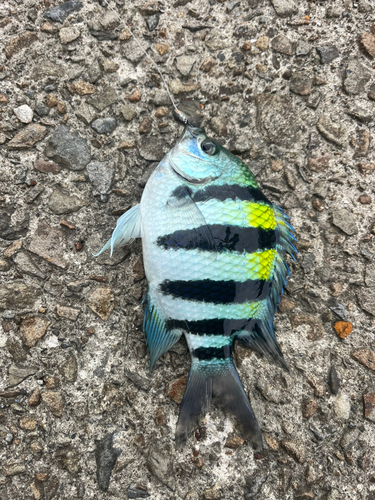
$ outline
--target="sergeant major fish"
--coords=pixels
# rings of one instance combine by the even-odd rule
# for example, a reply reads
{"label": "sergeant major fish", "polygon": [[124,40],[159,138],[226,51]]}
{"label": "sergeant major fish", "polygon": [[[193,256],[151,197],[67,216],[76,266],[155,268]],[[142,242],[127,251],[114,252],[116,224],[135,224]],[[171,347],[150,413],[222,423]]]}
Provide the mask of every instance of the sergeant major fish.
{"label": "sergeant major fish", "polygon": [[176,441],[183,443],[201,415],[205,413],[214,397],[238,419],[244,435],[258,451],[262,446],[261,433],[253,411],[239,379],[232,357],[233,344],[235,340],[267,357],[283,368],[288,369],[273,330],[273,317],[289,272],[285,257],[288,252],[293,258],[296,253],[294,231],[283,211],[269,201],[259,188],[255,178],[244,163],[215,141],[207,137],[204,130],[187,125],[183,136],[158,165],[146,184],[140,203],[129,210],[119,219],[111,238],[100,252],[124,245],[134,238],[142,237],[144,264],[148,287],[143,325],[150,357],[150,371],[158,359],[184,335],[191,354],[191,368],[176,427]]}

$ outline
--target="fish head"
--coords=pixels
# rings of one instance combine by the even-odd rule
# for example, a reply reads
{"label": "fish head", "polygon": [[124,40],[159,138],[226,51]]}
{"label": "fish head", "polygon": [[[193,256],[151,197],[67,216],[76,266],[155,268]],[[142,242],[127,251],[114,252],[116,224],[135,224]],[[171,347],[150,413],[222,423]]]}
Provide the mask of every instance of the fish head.
{"label": "fish head", "polygon": [[194,184],[203,184],[214,181],[220,177],[227,171],[240,161],[216,141],[208,137],[205,133],[203,129],[190,126],[187,126],[182,136],[179,141],[172,149],[169,154],[169,162],[171,167],[176,174],[187,182]]}

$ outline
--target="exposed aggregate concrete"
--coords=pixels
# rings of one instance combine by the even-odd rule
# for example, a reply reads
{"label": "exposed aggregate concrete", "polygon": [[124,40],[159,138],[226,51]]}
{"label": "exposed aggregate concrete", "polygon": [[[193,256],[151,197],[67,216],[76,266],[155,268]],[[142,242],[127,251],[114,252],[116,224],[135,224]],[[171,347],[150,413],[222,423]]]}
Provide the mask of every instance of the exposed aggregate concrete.
{"label": "exposed aggregate concrete", "polygon": [[148,378],[148,356],[142,331],[142,299],[147,287],[138,240],[113,255],[93,256],[109,237],[119,216],[139,201],[148,176],[181,134],[183,127],[173,119],[171,104],[158,74],[112,11],[93,0],[73,0],[63,4],[56,0],[3,0],[0,6],[0,499],[206,499],[268,499],[371,500],[375,498],[375,339],[374,189],[375,63],[375,18],[372,0],[345,1],[240,0],[112,1],[164,73],[177,102],[204,124],[205,130],[244,160],[256,176],[267,196],[286,210],[297,232],[299,255],[276,316],[275,329],[291,372],[287,374],[244,348],[236,348],[236,364],[264,435],[264,452],[256,455],[221,409],[212,409],[183,450],[174,448],[174,430],[191,360],[182,340],[157,362],[152,376]]}

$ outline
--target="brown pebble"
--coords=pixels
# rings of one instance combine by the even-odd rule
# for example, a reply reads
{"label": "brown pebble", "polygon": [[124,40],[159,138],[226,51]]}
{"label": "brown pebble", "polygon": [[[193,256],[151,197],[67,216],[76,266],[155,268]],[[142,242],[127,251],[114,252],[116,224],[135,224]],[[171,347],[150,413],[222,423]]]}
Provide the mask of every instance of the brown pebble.
{"label": "brown pebble", "polygon": [[45,32],[49,34],[53,34],[57,32],[58,30],[57,26],[55,26],[48,22],[44,23],[40,28],[42,32]]}
{"label": "brown pebble", "polygon": [[313,198],[312,203],[313,208],[319,212],[325,211],[324,210],[324,204],[318,199],[314,199]]}
{"label": "brown pebble", "polygon": [[97,88],[93,85],[87,82],[83,81],[78,81],[73,84],[75,92],[82,96],[85,95],[89,95],[95,93],[96,89]]}
{"label": "brown pebble", "polygon": [[203,62],[200,68],[202,71],[207,73],[211,71],[211,70],[216,64],[216,63],[213,59],[209,58],[206,58]]}
{"label": "brown pebble", "polygon": [[373,371],[375,371],[375,352],[374,352],[369,349],[357,349],[351,353],[352,358],[354,359],[366,367]]}
{"label": "brown pebble", "polygon": [[375,58],[375,38],[373,34],[366,32],[365,34],[364,32],[360,38],[360,43],[365,52],[372,58]]}
{"label": "brown pebble", "polygon": [[310,157],[308,160],[308,168],[313,171],[316,172],[321,172],[326,170],[330,167],[331,156],[327,155],[323,155],[325,156],[315,157]]}
{"label": "brown pebble", "polygon": [[61,114],[65,114],[67,110],[67,107],[65,103],[61,101],[58,101],[56,107],[59,113]]}
{"label": "brown pebble", "polygon": [[75,248],[77,252],[82,251],[84,244],[84,243],[80,241],[75,244]]}
{"label": "brown pebble", "polygon": [[61,220],[60,223],[61,226],[66,227],[66,228],[71,230],[75,229],[75,226],[71,223],[65,220]]}
{"label": "brown pebble", "polygon": [[1,104],[5,104],[8,103],[8,99],[4,94],[0,94],[0,102]]}
{"label": "brown pebble", "polygon": [[155,421],[158,426],[161,426],[166,424],[165,417],[163,410],[160,408],[158,408],[155,412]]}
{"label": "brown pebble", "polygon": [[57,417],[61,417],[63,412],[64,405],[64,401],[63,397],[61,393],[57,391],[47,391],[42,394],[42,400],[48,409],[53,415]]}
{"label": "brown pebble", "polygon": [[51,322],[41,316],[37,316],[35,317],[29,317],[24,319],[21,324],[20,329],[20,335],[23,342],[25,346],[30,347],[34,347],[37,342],[45,335],[47,329]]}
{"label": "brown pebble", "polygon": [[38,454],[43,452],[43,447],[41,443],[37,441],[33,441],[30,445],[30,447],[31,451],[35,454]]}
{"label": "brown pebble", "polygon": [[30,406],[38,406],[40,403],[40,392],[39,388],[35,388],[29,397],[28,402]]}
{"label": "brown pebble", "polygon": [[46,99],[46,103],[48,107],[52,108],[56,106],[58,102],[58,100],[55,95],[54,95],[50,93],[50,94],[47,95]]}
{"label": "brown pebble", "polygon": [[353,329],[353,325],[349,322],[343,321],[339,321],[335,323],[334,328],[338,336],[342,339],[346,338],[352,331]]}
{"label": "brown pebble", "polygon": [[368,393],[363,395],[364,408],[364,417],[375,422],[375,392],[371,393]]}
{"label": "brown pebble", "polygon": [[226,441],[225,446],[226,447],[232,449],[237,449],[241,446],[243,445],[244,441],[241,437],[237,436],[234,436]]}
{"label": "brown pebble", "polygon": [[108,283],[108,277],[104,276],[101,276],[91,275],[90,278],[92,280],[103,283]]}
{"label": "brown pebble", "polygon": [[148,116],[147,118],[146,116],[140,125],[139,129],[139,133],[142,134],[147,134],[151,131],[152,127],[152,121]]}
{"label": "brown pebble", "polygon": [[242,46],[242,50],[246,51],[250,51],[252,47],[252,45],[250,41],[245,41],[243,45]]}
{"label": "brown pebble", "polygon": [[262,51],[266,51],[269,47],[269,38],[266,36],[261,36],[255,43],[255,45],[258,49]]}
{"label": "brown pebble", "polygon": [[125,97],[129,102],[139,102],[141,99],[141,94],[139,90],[138,89],[134,89],[132,92]]}
{"label": "brown pebble", "polygon": [[179,404],[182,402],[184,391],[185,393],[186,384],[187,386],[188,377],[185,376],[178,379],[171,383],[169,388],[168,395],[172,400]]}
{"label": "brown pebble", "polygon": [[37,420],[26,416],[26,417],[21,418],[20,423],[20,428],[24,430],[31,431],[35,430],[35,429],[37,426]]}
{"label": "brown pebble", "polygon": [[375,164],[365,163],[359,163],[358,166],[358,168],[361,174],[364,175],[371,173],[375,170]]}
{"label": "brown pebble", "polygon": [[269,448],[273,451],[277,451],[279,447],[279,445],[276,439],[272,436],[268,434],[264,434],[264,438]]}
{"label": "brown pebble", "polygon": [[169,111],[167,107],[159,107],[156,111],[154,116],[158,118],[167,116],[169,113]]}
{"label": "brown pebble", "polygon": [[48,389],[54,389],[58,387],[59,387],[60,383],[58,378],[55,376],[54,376],[47,378],[45,381],[45,387]]}
{"label": "brown pebble", "polygon": [[88,335],[92,335],[95,334],[95,328],[93,327],[88,327],[86,330],[86,331]]}
{"label": "brown pebble", "polygon": [[162,44],[158,43],[157,45],[156,43],[156,49],[158,53],[162,56],[169,52],[169,46],[166,44]]}
{"label": "brown pebble", "polygon": [[372,202],[372,198],[368,195],[364,194],[360,196],[358,200],[359,200],[360,203],[366,205],[370,205]]}
{"label": "brown pebble", "polygon": [[130,39],[132,36],[129,30],[128,29],[124,29],[126,30],[122,31],[119,37],[120,42],[121,41],[125,41],[130,40]]}
{"label": "brown pebble", "polygon": [[204,460],[200,457],[196,460],[195,465],[198,468],[202,468],[204,464],[203,461]]}
{"label": "brown pebble", "polygon": [[[130,149],[134,148],[135,145],[134,142],[130,141],[122,141],[117,147],[117,149]],[[116,195],[115,191],[121,191],[119,190],[113,190],[113,191]]]}
{"label": "brown pebble", "polygon": [[314,400],[316,399],[311,398],[311,399],[306,400],[303,402],[302,409],[302,413],[304,418],[308,419],[316,413],[318,409],[318,403]]}
{"label": "brown pebble", "polygon": [[49,473],[47,472],[36,472],[35,475],[35,479],[41,482],[45,482],[49,477]]}
{"label": "brown pebble", "polygon": [[40,172],[43,173],[50,173],[57,174],[60,172],[61,168],[60,166],[53,162],[42,160],[36,160],[34,164],[34,168]]}

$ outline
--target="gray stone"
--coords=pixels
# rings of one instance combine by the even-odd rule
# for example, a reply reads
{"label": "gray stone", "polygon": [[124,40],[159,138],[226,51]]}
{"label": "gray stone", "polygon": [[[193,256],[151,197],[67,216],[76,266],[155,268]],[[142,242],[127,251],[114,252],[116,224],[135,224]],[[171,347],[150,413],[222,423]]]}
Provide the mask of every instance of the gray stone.
{"label": "gray stone", "polygon": [[273,6],[278,16],[283,17],[288,17],[298,12],[298,9],[296,5],[293,0],[271,0]]}
{"label": "gray stone", "polygon": [[318,53],[322,64],[328,64],[340,56],[340,54],[336,46],[324,46],[322,47],[318,47],[317,50]]}
{"label": "gray stone", "polygon": [[358,438],[360,433],[358,428],[350,428],[346,429],[342,436],[340,440],[340,446],[345,450],[349,450],[353,448],[357,445]]}
{"label": "gray stone", "polygon": [[56,64],[49,60],[38,60],[33,69],[32,76],[31,78],[36,81],[46,77],[62,78],[65,74],[65,70],[62,65]]}
{"label": "gray stone", "polygon": [[100,19],[100,23],[104,30],[114,30],[120,23],[119,19],[115,12],[114,12],[110,10],[106,10],[104,14]]}
{"label": "gray stone", "polygon": [[115,90],[110,87],[106,87],[102,92],[88,99],[88,102],[93,106],[100,111],[102,111],[107,107],[113,104],[119,100],[118,96]]}
{"label": "gray stone", "polygon": [[66,245],[64,232],[59,229],[51,227],[44,223],[40,223],[35,233],[32,235],[29,250],[43,258],[52,264],[64,269],[67,267],[67,261],[64,255],[65,247]]}
{"label": "gray stone", "polygon": [[290,89],[293,93],[298,94],[304,96],[310,94],[312,89],[312,80],[309,74],[302,72],[297,72],[292,75],[290,82]]}
{"label": "gray stone", "polygon": [[153,136],[145,136],[139,140],[137,145],[140,156],[146,160],[151,161],[160,161],[163,157],[167,151],[167,148],[165,144],[159,137]]}
{"label": "gray stone", "polygon": [[187,76],[189,75],[195,63],[195,58],[191,56],[180,56],[176,58],[176,64],[177,68],[180,72],[182,75]]}
{"label": "gray stone", "polygon": [[343,147],[347,143],[348,137],[348,132],[345,126],[340,124],[340,120],[334,120],[329,116],[325,114],[321,114],[318,119],[317,126],[318,131],[329,141],[339,146]]}
{"label": "gray stone", "polygon": [[356,58],[350,60],[346,69],[344,80],[344,87],[347,93],[350,94],[355,95],[359,94],[365,90],[366,84],[370,81],[371,77],[371,70],[363,64]]}
{"label": "gray stone", "polygon": [[93,195],[98,196],[102,202],[106,202],[108,199],[108,195],[110,192],[115,172],[114,163],[110,161],[106,162],[101,162],[95,161],[87,165],[87,170],[90,181],[93,187]]}
{"label": "gray stone", "polygon": [[146,19],[146,23],[149,31],[151,32],[155,30],[159,23],[160,18],[160,14],[159,13],[153,14],[155,15],[150,16]]}
{"label": "gray stone", "polygon": [[350,116],[359,120],[364,123],[370,122],[374,120],[375,114],[372,108],[368,109],[365,106],[369,103],[365,101],[361,102],[351,102],[348,106],[346,113]]}
{"label": "gray stone", "polygon": [[34,367],[21,366],[13,364],[9,367],[8,374],[8,383],[10,387],[16,386],[17,385],[27,378],[35,374],[38,370]]}
{"label": "gray stone", "polygon": [[127,490],[127,497],[129,500],[131,499],[146,498],[150,496],[150,494],[139,485],[130,485]]}
{"label": "gray stone", "polygon": [[91,127],[99,134],[109,134],[113,132],[116,128],[117,126],[117,120],[111,117],[106,117],[104,118],[99,118],[94,121],[91,123]]}
{"label": "gray stone", "polygon": [[295,53],[297,57],[300,57],[307,56],[310,52],[312,48],[311,44],[307,42],[304,40],[299,40],[296,45],[296,49]]}
{"label": "gray stone", "polygon": [[114,432],[106,435],[103,439],[94,441],[96,442],[95,456],[97,469],[96,474],[99,487],[102,491],[107,491],[109,486],[112,471],[122,450],[117,448],[113,448],[113,442]]}
{"label": "gray stone", "polygon": [[78,372],[78,366],[77,359],[73,353],[61,366],[59,369],[59,371],[63,377],[66,382],[73,383],[76,381]]}
{"label": "gray stone", "polygon": [[19,272],[22,274],[23,273],[43,279],[47,276],[41,271],[26,252],[19,252],[13,259]]}
{"label": "gray stone", "polygon": [[311,108],[316,110],[319,105],[321,100],[321,92],[320,92],[317,90],[313,90],[309,96],[308,100],[306,101],[306,105]]}
{"label": "gray stone", "polygon": [[173,459],[172,448],[170,444],[163,444],[158,441],[150,444],[149,450],[146,461],[146,465],[152,474],[163,483],[172,488],[173,486]]}
{"label": "gray stone", "polygon": [[124,370],[124,374],[126,378],[130,379],[136,387],[140,389],[145,391],[149,391],[150,387],[150,383],[149,380],[135,372],[125,368]]}
{"label": "gray stone", "polygon": [[370,264],[366,266],[365,273],[365,285],[369,287],[375,289],[375,264]]}
{"label": "gray stone", "polygon": [[68,191],[62,188],[57,188],[51,195],[48,203],[50,210],[54,213],[59,215],[71,213],[79,211],[83,206],[87,205],[87,201],[75,195],[71,195]]}
{"label": "gray stone", "polygon": [[90,162],[91,156],[90,148],[87,142],[87,140],[79,136],[77,132],[72,132],[65,126],[58,126],[55,130],[49,140],[44,153],[49,158],[53,159],[57,164],[75,171],[81,170]]}
{"label": "gray stone", "polygon": [[127,121],[131,121],[136,115],[137,117],[137,113],[133,107],[129,104],[125,104],[120,108],[120,112],[125,120]]}
{"label": "gray stone", "polygon": [[101,77],[102,73],[102,71],[99,63],[97,59],[96,58],[88,68],[87,71],[87,79],[90,83],[94,83]]}
{"label": "gray stone", "polygon": [[166,106],[170,105],[170,100],[168,95],[166,91],[161,89],[156,89],[155,88],[153,97],[151,98],[151,102],[157,106]]}
{"label": "gray stone", "polygon": [[362,309],[364,310],[373,316],[375,316],[375,294],[373,290],[374,289],[362,288],[357,292],[357,295],[358,301]]}
{"label": "gray stone", "polygon": [[57,6],[50,9],[44,13],[44,17],[54,22],[63,23],[65,20],[71,13],[80,11],[83,6],[81,1],[77,0],[71,0],[61,4]]}
{"label": "gray stone", "polygon": [[21,310],[25,308],[34,306],[35,302],[40,291],[37,287],[27,285],[21,282],[16,282],[12,283],[3,283],[0,289],[0,311],[7,309],[14,310]]}
{"label": "gray stone", "polygon": [[292,44],[288,38],[285,35],[281,34],[272,39],[271,44],[272,49],[277,52],[287,55],[292,55]]}
{"label": "gray stone", "polygon": [[90,125],[91,122],[96,119],[98,115],[97,112],[93,109],[94,108],[85,102],[75,109],[75,114],[79,120],[80,120],[87,125]]}
{"label": "gray stone", "polygon": [[7,272],[10,268],[11,266],[10,262],[5,259],[1,258],[0,259],[0,272]]}
{"label": "gray stone", "polygon": [[332,365],[329,374],[329,383],[332,394],[337,395],[340,387],[340,382],[336,369],[334,365]]}
{"label": "gray stone", "polygon": [[[143,58],[145,54],[144,52],[139,46],[135,40],[131,39],[131,40],[123,45],[122,45],[121,49],[122,51],[122,55],[127,59],[133,63],[137,63]],[[143,41],[140,41],[141,45],[146,52],[149,48],[149,44],[147,44]]]}
{"label": "gray stone", "polygon": [[294,108],[291,99],[287,96],[264,94],[260,94],[253,97],[257,108],[257,127],[260,133],[271,142],[287,147],[295,146],[301,137],[302,126],[298,118],[298,114]]}
{"label": "gray stone", "polygon": [[358,233],[358,229],[356,219],[354,218],[352,213],[345,209],[335,210],[332,214],[332,221],[334,225],[340,229],[346,234],[350,236]]}

